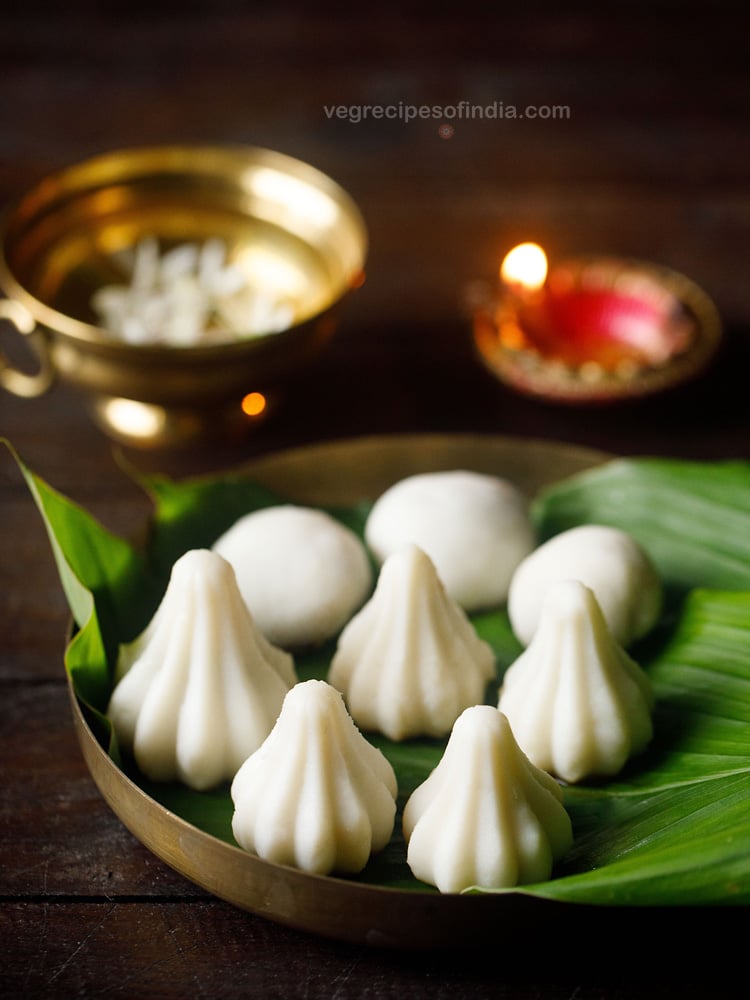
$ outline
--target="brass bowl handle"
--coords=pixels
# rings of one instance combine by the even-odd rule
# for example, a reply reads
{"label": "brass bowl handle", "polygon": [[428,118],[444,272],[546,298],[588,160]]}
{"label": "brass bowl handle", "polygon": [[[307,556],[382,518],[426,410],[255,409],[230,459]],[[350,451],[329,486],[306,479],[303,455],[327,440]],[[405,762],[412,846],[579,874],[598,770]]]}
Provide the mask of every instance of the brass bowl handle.
{"label": "brass bowl handle", "polygon": [[17,396],[29,398],[40,396],[48,390],[54,380],[55,374],[46,340],[38,329],[32,316],[23,305],[13,299],[0,299],[0,320],[6,319],[13,324],[18,332],[24,336],[39,364],[39,370],[30,374],[13,366],[0,350],[0,386]]}

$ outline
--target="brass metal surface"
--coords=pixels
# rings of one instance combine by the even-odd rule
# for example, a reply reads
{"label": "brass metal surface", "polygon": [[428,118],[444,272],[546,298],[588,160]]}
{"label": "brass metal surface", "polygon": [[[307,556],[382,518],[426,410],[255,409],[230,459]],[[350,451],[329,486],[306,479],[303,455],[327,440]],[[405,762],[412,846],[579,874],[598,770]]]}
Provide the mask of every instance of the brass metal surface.
{"label": "brass metal surface", "polygon": [[[225,418],[250,390],[278,394],[292,374],[302,371],[335,335],[339,304],[362,279],[367,250],[367,229],[357,205],[337,183],[310,165],[280,153],[254,147],[166,146],[110,152],[50,175],[6,209],[0,233],[0,289],[33,320],[35,338],[45,376],[33,380],[9,377],[10,365],[5,363],[4,388],[30,395],[45,392],[51,372],[79,388],[90,401],[92,415],[108,434],[129,444],[167,444],[205,432],[220,432]],[[98,326],[91,302],[94,291],[122,279],[112,266],[115,254],[153,236],[165,247],[221,238],[234,265],[251,270],[259,259],[283,260],[299,277],[301,291],[293,326],[277,333],[246,338],[241,330],[222,343],[187,347],[129,345]],[[108,418],[107,401],[122,398],[144,402],[164,411],[159,430],[144,434],[137,426],[132,434]]]}
{"label": "brass metal surface", "polygon": [[[328,937],[377,947],[416,948],[463,947],[496,942],[505,930],[529,926],[537,933],[545,921],[556,919],[571,906],[512,894],[480,895],[440,894],[430,889],[400,890],[340,878],[319,876],[263,861],[190,825],[152,799],[120,770],[97,741],[71,688],[71,697],[76,730],[88,768],[104,799],[131,832],[153,853],[194,882],[224,900],[276,922]],[[376,495],[396,480],[413,472],[460,468],[507,476],[530,496],[549,483],[600,464],[609,457],[599,452],[558,443],[493,436],[416,434],[348,440],[286,451],[254,461],[240,470],[301,503],[349,504]]]}

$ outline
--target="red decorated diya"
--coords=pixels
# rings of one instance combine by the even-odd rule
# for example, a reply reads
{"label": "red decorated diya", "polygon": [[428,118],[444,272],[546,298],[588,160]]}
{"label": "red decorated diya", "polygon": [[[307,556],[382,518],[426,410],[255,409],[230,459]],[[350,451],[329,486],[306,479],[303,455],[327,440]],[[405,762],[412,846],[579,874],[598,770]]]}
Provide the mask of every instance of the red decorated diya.
{"label": "red decorated diya", "polygon": [[607,257],[581,257],[562,262],[548,272],[546,254],[535,244],[522,244],[510,251],[501,265],[499,290],[474,306],[474,340],[480,356],[489,369],[504,382],[525,393],[559,402],[604,402],[651,394],[700,374],[716,353],[722,334],[720,316],[709,296],[684,276],[653,264]]}

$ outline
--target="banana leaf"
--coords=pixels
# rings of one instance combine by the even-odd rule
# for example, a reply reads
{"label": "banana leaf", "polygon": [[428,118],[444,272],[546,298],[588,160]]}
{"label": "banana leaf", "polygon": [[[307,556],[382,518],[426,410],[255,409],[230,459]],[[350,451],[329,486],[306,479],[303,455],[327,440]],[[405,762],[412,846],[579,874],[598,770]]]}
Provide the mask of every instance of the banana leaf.
{"label": "banana leaf", "polygon": [[[573,823],[574,845],[546,882],[503,891],[578,903],[618,906],[743,904],[750,901],[750,463],[704,463],[651,459],[615,460],[549,488],[534,499],[533,512],[542,539],[577,523],[609,523],[631,532],[651,554],[673,598],[658,629],[633,653],[651,677],[656,695],[654,740],[646,752],[631,761],[617,777],[564,788],[564,801]],[[147,782],[131,760],[121,758],[105,715],[117,646],[142,630],[161,599],[172,561],[187,548],[209,545],[242,512],[285,500],[239,474],[177,483],[162,476],[140,480],[155,504],[151,528],[144,551],[107,531],[89,514],[35,475],[11,448],[46,527],[76,629],[64,656],[74,689],[102,745],[145,792],[194,825],[232,844],[229,786],[200,794],[174,783]],[[399,779],[399,806],[438,763],[445,741],[413,740],[398,744],[368,733],[391,761]],[[416,892],[435,892],[412,878],[398,822],[391,844],[362,871],[359,880]],[[496,649],[499,678],[520,651],[503,608],[472,617],[478,631]],[[334,642],[296,661],[299,678],[325,677]],[[367,503],[329,511],[362,534],[368,509]],[[487,692],[490,704],[496,698],[496,684]]]}
{"label": "banana leaf", "polygon": [[588,523],[607,524],[624,529],[640,542],[652,557],[667,588],[677,595],[695,587],[739,590],[750,589],[750,463],[742,461],[706,462],[642,458],[614,460],[545,490],[535,500],[533,512],[542,540],[576,525]]}

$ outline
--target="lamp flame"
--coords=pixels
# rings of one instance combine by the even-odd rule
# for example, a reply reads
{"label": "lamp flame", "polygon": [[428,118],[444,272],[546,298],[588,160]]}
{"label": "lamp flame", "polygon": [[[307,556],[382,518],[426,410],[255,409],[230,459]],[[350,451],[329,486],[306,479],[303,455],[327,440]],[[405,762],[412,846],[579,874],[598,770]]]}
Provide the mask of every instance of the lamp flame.
{"label": "lamp flame", "polygon": [[543,249],[538,244],[528,242],[517,245],[509,251],[503,260],[500,269],[500,278],[506,286],[522,291],[531,292],[542,288],[546,280],[548,268],[547,257]]}

